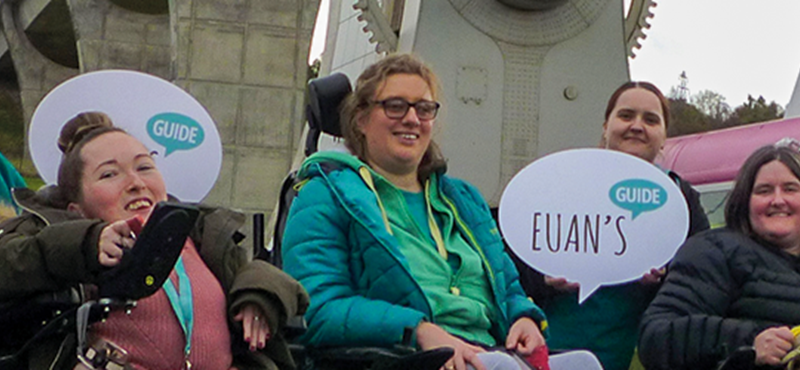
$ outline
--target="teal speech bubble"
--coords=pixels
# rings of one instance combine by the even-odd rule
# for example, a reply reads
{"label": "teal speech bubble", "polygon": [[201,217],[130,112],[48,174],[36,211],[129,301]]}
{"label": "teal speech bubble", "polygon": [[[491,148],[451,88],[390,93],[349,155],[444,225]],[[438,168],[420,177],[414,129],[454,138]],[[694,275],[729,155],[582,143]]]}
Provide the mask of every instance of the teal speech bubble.
{"label": "teal speech bubble", "polygon": [[198,147],[204,140],[204,131],[201,125],[196,121],[190,117],[177,113],[162,113],[154,116],[147,121],[147,132],[154,141],[165,147],[165,157],[177,150],[189,150]]}
{"label": "teal speech bubble", "polygon": [[617,183],[609,190],[609,196],[612,202],[621,208],[632,211],[632,220],[636,218],[640,213],[656,210],[665,204],[668,198],[666,189],[651,181],[643,179],[628,179]]}

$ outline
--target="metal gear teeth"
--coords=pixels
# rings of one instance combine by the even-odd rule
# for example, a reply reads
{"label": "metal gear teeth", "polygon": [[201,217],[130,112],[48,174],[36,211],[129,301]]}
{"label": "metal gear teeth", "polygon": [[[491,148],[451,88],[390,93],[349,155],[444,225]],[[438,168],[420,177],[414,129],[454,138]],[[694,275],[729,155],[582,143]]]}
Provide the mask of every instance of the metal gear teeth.
{"label": "metal gear teeth", "polygon": [[398,42],[398,38],[392,29],[390,23],[385,16],[376,0],[359,0],[352,7],[361,13],[356,17],[360,21],[366,22],[366,26],[362,29],[366,34],[371,32],[370,43],[376,43],[376,52],[381,53],[387,53],[396,51]]}
{"label": "metal gear teeth", "polygon": [[641,49],[641,41],[646,39],[647,35],[642,31],[645,29],[651,29],[650,21],[654,16],[652,9],[658,5],[654,0],[633,0],[631,4],[629,13],[625,19],[624,25],[626,48],[628,57],[635,58],[636,54],[634,49]]}

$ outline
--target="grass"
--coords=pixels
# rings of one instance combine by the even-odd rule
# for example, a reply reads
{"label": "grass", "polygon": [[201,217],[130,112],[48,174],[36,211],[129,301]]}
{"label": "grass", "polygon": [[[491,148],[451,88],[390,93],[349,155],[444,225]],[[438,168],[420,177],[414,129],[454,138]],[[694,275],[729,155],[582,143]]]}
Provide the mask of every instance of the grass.
{"label": "grass", "polygon": [[38,175],[34,175],[36,176],[23,176],[24,179],[28,188],[33,190],[37,190],[46,184],[45,183]]}
{"label": "grass", "polygon": [[32,161],[28,160],[23,160],[20,155],[15,153],[12,151],[10,155],[3,153],[9,161],[17,170],[26,182],[27,187],[33,190],[37,190],[45,184],[44,180],[39,176]]}

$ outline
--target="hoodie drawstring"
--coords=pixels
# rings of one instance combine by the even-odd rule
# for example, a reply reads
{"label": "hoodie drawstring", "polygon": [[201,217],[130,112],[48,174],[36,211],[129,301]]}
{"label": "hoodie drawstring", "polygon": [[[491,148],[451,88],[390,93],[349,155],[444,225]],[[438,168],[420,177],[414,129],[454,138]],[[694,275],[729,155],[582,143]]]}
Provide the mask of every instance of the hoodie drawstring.
{"label": "hoodie drawstring", "polygon": [[375,187],[371,174],[369,170],[366,166],[359,167],[359,173],[371,191],[375,194],[387,232],[391,235],[393,235],[386,211],[383,205],[380,197]]}

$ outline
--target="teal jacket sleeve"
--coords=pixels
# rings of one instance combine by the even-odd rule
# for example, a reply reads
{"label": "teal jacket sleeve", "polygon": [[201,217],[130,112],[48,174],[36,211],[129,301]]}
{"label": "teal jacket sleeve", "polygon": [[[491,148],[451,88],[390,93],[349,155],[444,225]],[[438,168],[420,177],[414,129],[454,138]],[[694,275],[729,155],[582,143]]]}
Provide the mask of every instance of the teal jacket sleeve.
{"label": "teal jacket sleeve", "polygon": [[364,261],[370,257],[359,255],[358,244],[361,238],[369,238],[371,234],[355,230],[358,226],[353,216],[347,212],[325,182],[324,177],[315,177],[305,184],[291,206],[283,241],[284,270],[299,281],[307,289],[311,301],[306,317],[308,329],[300,341],[312,346],[389,346],[400,343],[405,327],[415,328],[425,316],[421,311],[382,300],[367,298],[366,293],[372,285],[371,279],[362,274]]}
{"label": "teal jacket sleeve", "polygon": [[[23,188],[27,186],[23,178],[12,164],[0,152],[0,204],[3,204],[11,206],[15,206],[12,196],[11,191],[12,188],[23,187]],[[16,211],[20,211],[18,207]]]}

